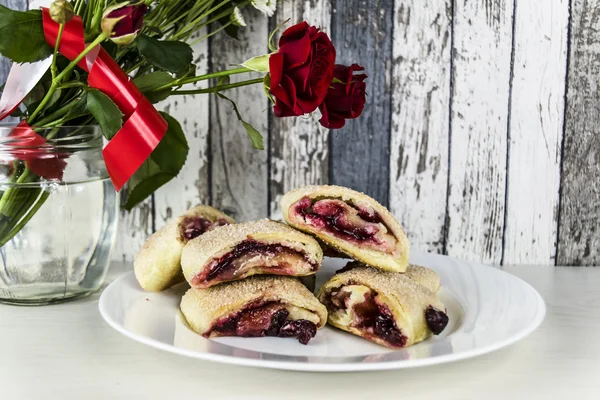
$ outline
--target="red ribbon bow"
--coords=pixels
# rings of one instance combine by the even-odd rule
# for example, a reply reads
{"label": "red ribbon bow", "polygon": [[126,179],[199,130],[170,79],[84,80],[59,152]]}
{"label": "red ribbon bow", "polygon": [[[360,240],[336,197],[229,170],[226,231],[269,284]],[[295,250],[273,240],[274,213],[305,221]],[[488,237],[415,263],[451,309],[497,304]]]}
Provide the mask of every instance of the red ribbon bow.
{"label": "red ribbon bow", "polygon": [[[88,86],[98,89],[108,96],[117,106],[125,116],[126,120],[122,127],[103,150],[103,155],[107,169],[116,190],[120,190],[127,181],[137,170],[151,154],[163,137],[168,127],[167,123],[153,106],[142,94],[130,79],[104,49],[100,47],[95,58],[89,56],[81,60],[78,65],[88,73]],[[73,60],[85,49],[83,22],[79,16],[75,16],[72,20],[65,24],[58,51],[68,59]],[[59,24],[52,20],[48,8],[42,8],[44,34],[47,42],[50,46],[55,47],[59,28]],[[31,130],[30,136],[37,144],[41,137]],[[21,122],[20,127],[29,127],[26,123]]]}

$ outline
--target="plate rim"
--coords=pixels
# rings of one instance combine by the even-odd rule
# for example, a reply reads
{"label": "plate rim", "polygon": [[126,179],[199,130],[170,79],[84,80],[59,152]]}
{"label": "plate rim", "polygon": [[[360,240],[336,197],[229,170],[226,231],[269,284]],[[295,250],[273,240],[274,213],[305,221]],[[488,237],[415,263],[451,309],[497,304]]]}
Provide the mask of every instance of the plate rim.
{"label": "plate rim", "polygon": [[448,363],[476,357],[493,352],[512,345],[526,338],[540,326],[546,316],[547,308],[544,299],[534,287],[519,277],[496,267],[482,264],[459,260],[450,257],[432,253],[418,253],[424,255],[441,257],[469,264],[476,264],[476,270],[483,268],[514,278],[527,288],[534,295],[539,311],[526,328],[502,340],[458,353],[447,354],[431,357],[416,359],[383,361],[368,363],[352,363],[334,362],[330,363],[270,360],[239,357],[207,352],[199,352],[167,344],[155,339],[133,333],[112,318],[111,314],[107,309],[107,298],[111,292],[125,281],[132,278],[134,271],[129,271],[112,282],[102,291],[98,303],[99,312],[106,323],[112,328],[130,339],[150,347],[189,358],[211,361],[232,365],[307,372],[346,372],[392,370],[410,368],[415,368]]}

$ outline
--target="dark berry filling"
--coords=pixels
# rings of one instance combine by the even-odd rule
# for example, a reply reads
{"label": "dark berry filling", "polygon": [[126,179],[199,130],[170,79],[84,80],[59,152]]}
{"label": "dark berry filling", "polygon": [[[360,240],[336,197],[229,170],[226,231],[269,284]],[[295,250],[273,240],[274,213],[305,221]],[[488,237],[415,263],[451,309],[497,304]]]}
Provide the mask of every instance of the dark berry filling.
{"label": "dark berry filling", "polygon": [[186,242],[197,237],[208,231],[220,226],[229,224],[224,218],[220,218],[216,221],[211,221],[207,219],[200,217],[185,217],[181,223],[181,236]]}
{"label": "dark berry filling", "polygon": [[[294,213],[302,218],[304,222],[310,225],[327,231],[335,236],[348,241],[359,242],[368,242],[377,247],[390,245],[381,236],[384,232],[381,231],[382,220],[380,216],[377,212],[359,207],[354,206],[338,199],[317,199],[313,201],[309,197],[304,197],[295,204],[294,209]],[[385,250],[394,250],[385,248]]]}
{"label": "dark berry filling", "polygon": [[[204,282],[212,281],[217,278],[221,281],[229,280],[234,278],[241,274],[240,269],[240,264],[235,262],[242,256],[251,257],[255,255],[269,257],[285,254],[296,256],[300,255],[306,263],[310,265],[311,271],[315,271],[319,268],[317,264],[309,260],[307,255],[297,250],[278,244],[268,244],[262,243],[252,240],[247,240],[240,243],[231,251],[225,254],[219,258],[211,261],[210,265],[199,274],[193,278],[193,284],[198,285]],[[269,268],[269,272],[282,274],[292,266],[283,262],[276,266]]]}
{"label": "dark berry filling", "polygon": [[231,316],[222,319],[215,324],[212,330],[220,336],[261,337],[267,336],[280,337],[296,337],[300,343],[306,344],[316,335],[317,329],[316,325],[310,321],[301,319],[299,320],[288,320],[289,312],[280,304],[276,302],[266,303],[267,304],[255,303],[250,305],[245,309]]}
{"label": "dark berry filling", "polygon": [[[404,347],[408,339],[401,332],[397,326],[391,313],[385,305],[379,304],[375,298],[377,293],[371,292],[364,295],[364,301],[353,305],[354,319],[352,326],[362,330],[368,336],[377,337],[393,347]],[[332,293],[330,298],[331,304],[336,309],[347,309],[350,293],[346,291],[341,291]]]}
{"label": "dark berry filling", "polygon": [[449,321],[449,319],[446,313],[441,311],[437,309],[432,306],[430,306],[426,309],[425,314],[426,322],[428,326],[432,333],[436,335],[440,334],[445,328]]}

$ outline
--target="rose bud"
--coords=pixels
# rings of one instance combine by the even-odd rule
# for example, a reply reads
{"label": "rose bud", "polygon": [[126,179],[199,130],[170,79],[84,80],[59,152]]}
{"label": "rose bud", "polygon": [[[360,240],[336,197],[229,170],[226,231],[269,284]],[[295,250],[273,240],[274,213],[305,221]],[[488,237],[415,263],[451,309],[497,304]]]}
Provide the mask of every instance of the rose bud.
{"label": "rose bud", "polygon": [[331,129],[338,129],[343,127],[346,119],[353,119],[359,117],[363,110],[366,99],[366,85],[364,81],[368,76],[364,74],[354,74],[355,71],[363,71],[364,68],[356,64],[350,66],[336,65],[334,72],[334,82],[329,89],[324,101],[319,107],[323,117],[318,121],[325,127]]}
{"label": "rose bud", "polygon": [[123,2],[107,8],[103,13],[101,25],[102,32],[110,38],[114,43],[122,45],[131,43],[136,37],[142,28],[144,15],[148,7],[142,2],[131,4],[128,2]]}
{"label": "rose bud", "polygon": [[275,99],[274,113],[277,117],[298,116],[313,112],[323,101],[332,82],[336,53],[335,49],[328,36],[315,27],[303,22],[286,29],[279,40],[279,50],[269,57],[270,91]]}
{"label": "rose bud", "polygon": [[72,5],[68,1],[64,0],[56,0],[50,5],[49,12],[52,20],[60,24],[63,24],[68,22],[72,19],[74,15],[74,11]]}

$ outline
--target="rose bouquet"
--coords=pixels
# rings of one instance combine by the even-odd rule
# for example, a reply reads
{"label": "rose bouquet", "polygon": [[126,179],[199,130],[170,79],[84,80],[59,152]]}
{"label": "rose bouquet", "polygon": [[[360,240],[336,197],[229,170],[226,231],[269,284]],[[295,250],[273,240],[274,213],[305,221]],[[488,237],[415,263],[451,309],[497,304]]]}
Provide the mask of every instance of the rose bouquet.
{"label": "rose bouquet", "polygon": [[[365,78],[361,66],[335,65],[336,50],[326,33],[304,21],[292,26],[282,33],[277,47],[272,40],[278,29],[271,33],[268,43],[271,54],[251,55],[234,68],[197,76],[191,44],[222,32],[236,38],[238,30],[246,27],[243,9],[252,6],[270,17],[275,11],[275,0],[151,0],[117,3],[106,0],[55,0],[49,7],[22,12],[0,6],[0,53],[14,62],[13,70],[26,69],[27,75],[22,71],[19,82],[11,82],[12,70],[6,85],[1,87],[0,120],[10,115],[21,120],[11,134],[17,142],[43,144],[52,140],[52,127],[98,125],[108,142],[103,151],[108,172],[117,190],[124,186],[126,194],[123,206],[130,209],[178,174],[186,159],[188,148],[184,132],[177,120],[163,112],[158,112],[153,105],[171,96],[212,93],[231,104],[234,113],[256,149],[263,149],[262,135],[243,119],[235,104],[226,94],[229,89],[256,84],[264,85],[266,95],[273,103],[275,117],[298,117],[320,110],[322,126],[334,129],[342,127],[347,119],[358,118],[365,104]],[[12,167],[0,173],[0,180],[9,183],[28,183],[61,181],[67,154],[38,154],[24,151],[0,155]],[[9,241],[37,211],[49,194],[26,198],[16,186],[9,185],[0,196],[0,247]],[[229,77],[235,74],[251,74],[249,79],[230,84]],[[202,80],[210,83],[207,88],[185,87]]]}

